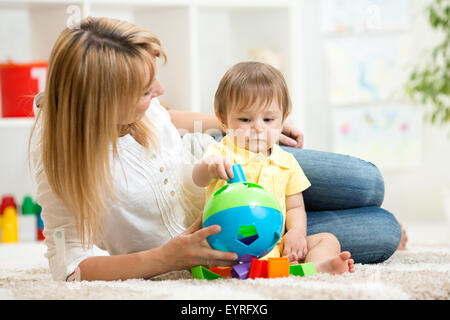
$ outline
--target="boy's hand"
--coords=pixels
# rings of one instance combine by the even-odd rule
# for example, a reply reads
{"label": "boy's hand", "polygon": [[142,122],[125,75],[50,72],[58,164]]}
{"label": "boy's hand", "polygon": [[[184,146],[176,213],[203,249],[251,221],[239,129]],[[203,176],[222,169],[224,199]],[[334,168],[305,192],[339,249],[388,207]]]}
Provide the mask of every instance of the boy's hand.
{"label": "boy's hand", "polygon": [[307,243],[306,236],[299,231],[295,229],[291,229],[283,236],[282,247],[280,251],[282,252],[282,256],[288,257],[291,263],[296,262],[303,261],[306,257],[308,251],[307,248]]}
{"label": "boy's hand", "polygon": [[227,158],[222,156],[216,155],[218,156],[212,156],[204,159],[204,161],[207,165],[208,173],[212,179],[223,179],[227,181],[233,178],[234,176],[232,168],[233,163]]}

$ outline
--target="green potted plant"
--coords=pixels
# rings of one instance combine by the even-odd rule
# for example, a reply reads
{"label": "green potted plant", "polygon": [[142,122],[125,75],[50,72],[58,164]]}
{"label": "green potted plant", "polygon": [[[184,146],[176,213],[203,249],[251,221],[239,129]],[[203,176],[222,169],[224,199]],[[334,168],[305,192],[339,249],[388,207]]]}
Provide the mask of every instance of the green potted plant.
{"label": "green potted plant", "polygon": [[415,102],[424,107],[424,118],[425,122],[442,126],[447,126],[450,122],[450,0],[434,0],[426,9],[431,27],[435,30],[443,35],[443,40],[434,48],[430,49],[430,53],[427,60],[423,65],[415,67],[409,77],[406,84],[406,91],[409,97]]}

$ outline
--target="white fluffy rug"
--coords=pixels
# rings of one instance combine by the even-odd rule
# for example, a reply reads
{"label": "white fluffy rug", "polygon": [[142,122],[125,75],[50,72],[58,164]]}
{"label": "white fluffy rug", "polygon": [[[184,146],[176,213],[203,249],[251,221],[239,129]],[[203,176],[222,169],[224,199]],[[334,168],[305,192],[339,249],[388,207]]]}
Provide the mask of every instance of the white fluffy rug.
{"label": "white fluffy rug", "polygon": [[[287,278],[246,280],[222,279],[212,281],[192,279],[188,271],[168,273],[149,280],[138,279],[123,281],[106,282],[102,281],[88,282],[58,282],[52,280],[47,267],[47,262],[43,256],[46,247],[41,243],[23,243],[12,245],[0,244],[0,299],[179,299],[183,300],[208,299],[238,300],[281,299],[403,299],[407,300],[426,299],[448,300],[450,296],[450,247],[449,228],[432,229],[423,227],[418,228],[414,238],[414,229],[406,227],[409,238],[407,251],[398,251],[386,262],[374,265],[355,264],[355,273],[339,275],[319,274],[303,278],[291,276]],[[423,235],[434,234],[434,240]]]}

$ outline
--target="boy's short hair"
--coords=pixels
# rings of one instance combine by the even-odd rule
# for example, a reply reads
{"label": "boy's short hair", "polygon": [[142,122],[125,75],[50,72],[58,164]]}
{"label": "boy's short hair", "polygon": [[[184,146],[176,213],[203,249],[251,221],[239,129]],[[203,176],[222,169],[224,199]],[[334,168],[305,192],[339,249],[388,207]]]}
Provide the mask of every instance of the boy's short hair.
{"label": "boy's short hair", "polygon": [[291,102],[286,82],[281,72],[271,65],[259,62],[248,61],[250,62],[241,62],[236,64],[229,69],[222,78],[215,94],[214,107],[216,114],[220,117],[222,121],[226,121],[228,112],[233,108],[237,107],[241,109],[252,106],[258,101],[268,107],[271,103],[273,99],[276,99],[283,112],[283,118],[291,109]]}

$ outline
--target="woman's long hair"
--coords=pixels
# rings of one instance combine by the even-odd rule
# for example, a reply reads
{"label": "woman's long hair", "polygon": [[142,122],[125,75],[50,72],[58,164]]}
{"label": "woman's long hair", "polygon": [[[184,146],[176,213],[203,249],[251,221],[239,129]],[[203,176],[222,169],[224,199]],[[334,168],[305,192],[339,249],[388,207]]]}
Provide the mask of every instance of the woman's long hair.
{"label": "woman's long hair", "polygon": [[[102,219],[107,213],[107,202],[111,195],[115,198],[110,164],[111,156],[117,157],[117,142],[122,132],[128,132],[142,145],[148,149],[158,147],[151,125],[146,117],[139,121],[126,125],[120,125],[122,119],[128,119],[133,116],[136,104],[149,88],[154,79],[156,71],[156,57],[166,57],[157,37],[150,32],[129,22],[114,19],[89,17],[80,21],[79,28],[65,28],[59,36],[52,50],[49,60],[45,91],[40,102],[40,107],[32,133],[40,117],[42,117],[42,154],[43,166],[52,190],[75,215],[78,234],[82,243],[93,243],[97,238]],[[150,81],[146,80],[147,71],[150,75]]]}

